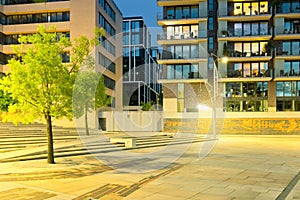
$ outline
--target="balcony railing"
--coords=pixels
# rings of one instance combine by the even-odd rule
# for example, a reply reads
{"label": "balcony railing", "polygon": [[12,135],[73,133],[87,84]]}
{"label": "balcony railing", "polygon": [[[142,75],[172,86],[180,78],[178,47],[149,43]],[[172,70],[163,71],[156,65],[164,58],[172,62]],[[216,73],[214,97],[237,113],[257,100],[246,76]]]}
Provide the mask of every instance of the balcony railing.
{"label": "balcony railing", "polygon": [[232,7],[227,8],[229,9],[225,8],[221,8],[217,11],[220,12],[217,14],[221,17],[234,16],[232,17],[237,16],[235,17],[242,16],[255,16],[266,15],[270,15],[271,13],[271,9],[270,9],[266,11],[262,11],[260,12],[255,10],[252,12],[248,12],[234,13],[234,8]]}
{"label": "balcony railing", "polygon": [[227,31],[224,30],[219,36],[220,37],[233,37],[250,36],[258,36],[271,35],[272,31],[272,28],[268,29],[270,30],[261,29],[263,30],[255,30],[255,32],[247,32],[239,30],[230,29]]}
{"label": "balcony railing", "polygon": [[280,47],[275,50],[276,54],[276,56],[299,56],[300,54],[300,50],[295,48],[293,51],[283,49],[283,48]]}
{"label": "balcony railing", "polygon": [[300,73],[298,68],[292,69],[288,69],[278,68],[280,69],[276,69],[275,72],[275,76],[278,77],[284,77],[293,78],[297,77],[297,79],[300,75]]}
{"label": "balcony railing", "polygon": [[268,70],[263,70],[257,71],[259,70],[253,70],[247,73],[246,73],[241,70],[229,70],[226,72],[221,74],[222,78],[259,78],[272,77],[272,69],[266,69]]}
{"label": "balcony railing", "polygon": [[207,11],[205,10],[201,11],[200,9],[200,13],[197,15],[183,15],[180,17],[174,16],[176,15],[161,13],[157,13],[157,19],[158,21],[165,20],[183,20],[194,19],[203,18],[207,17]]}
{"label": "balcony railing", "polygon": [[187,33],[179,33],[169,34],[167,33],[157,34],[157,40],[184,40],[191,39],[206,38],[207,36],[207,31],[198,31],[198,34],[193,33],[195,32]]}
{"label": "balcony railing", "polygon": [[175,75],[173,74],[169,74],[166,72],[164,73],[160,73],[158,79],[161,80],[181,80],[198,79],[203,79],[203,76],[201,76],[200,72],[189,72],[186,74],[179,74]]}
{"label": "balcony railing", "polygon": [[227,50],[227,56],[232,57],[253,57],[257,56],[257,57],[261,56],[259,57],[264,56],[271,56],[271,54],[266,52],[261,51],[253,52],[243,52],[235,50],[229,50],[231,49]]}
{"label": "balcony railing", "polygon": [[275,30],[276,35],[289,34],[300,34],[300,27],[297,27],[293,28],[295,27],[289,28],[284,27],[286,26],[277,26],[276,25]]}
{"label": "balcony railing", "polygon": [[175,53],[168,51],[164,50],[162,53],[161,55],[160,53],[159,59],[162,60],[179,59],[185,59],[189,60],[192,59],[196,59],[207,58],[207,54],[206,57],[204,56],[199,56],[199,52],[191,52],[192,55],[184,56],[178,55]]}

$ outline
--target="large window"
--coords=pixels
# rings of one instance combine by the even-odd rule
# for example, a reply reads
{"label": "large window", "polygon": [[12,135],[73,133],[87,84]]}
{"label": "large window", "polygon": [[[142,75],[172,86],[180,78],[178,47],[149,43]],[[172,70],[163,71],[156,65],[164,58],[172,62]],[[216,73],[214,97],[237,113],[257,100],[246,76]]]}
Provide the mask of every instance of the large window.
{"label": "large window", "polygon": [[233,46],[233,50],[232,51],[229,55],[233,57],[237,57],[254,56],[262,56],[266,55],[266,53],[262,51],[264,47],[267,42],[238,42],[236,43],[229,43],[228,46],[230,50]]}
{"label": "large window", "polygon": [[300,46],[299,41],[286,41],[288,42],[283,42],[282,45],[282,54],[285,55],[299,55],[299,50]]}
{"label": "large window", "polygon": [[112,79],[104,75],[103,74],[104,79],[104,83],[106,87],[112,90],[115,90],[115,81]]}
{"label": "large window", "polygon": [[110,53],[113,55],[117,54],[116,53],[116,49],[114,45],[108,40],[104,37],[101,37],[100,40],[101,45]]}
{"label": "large window", "polygon": [[281,4],[281,11],[280,9],[276,10],[279,12],[286,13],[299,13],[300,11],[300,5],[299,1],[288,0],[284,0]]}
{"label": "large window", "polygon": [[195,58],[199,58],[199,50],[198,45],[169,45],[171,46],[167,46],[167,52],[170,52],[170,58],[168,59],[184,59]]}
{"label": "large window", "polygon": [[227,76],[230,77],[238,78],[241,77],[269,77],[271,76],[271,72],[269,68],[268,67],[268,62],[254,62],[248,63],[244,62],[246,63],[228,63],[227,72]]}
{"label": "large window", "polygon": [[199,69],[199,68],[198,64],[190,65],[192,64],[185,64],[181,65],[168,65],[166,66],[167,72],[167,79],[189,79],[200,78]]}
{"label": "large window", "polygon": [[100,12],[99,13],[99,22],[100,26],[104,28],[107,33],[114,37],[116,32],[112,25],[104,18]]}
{"label": "large window", "polygon": [[198,36],[198,25],[182,25],[180,26],[167,26],[167,35],[166,33],[167,39],[178,39],[193,38],[197,38]]}
{"label": "large window", "polygon": [[199,16],[199,9],[198,5],[193,5],[195,6],[186,6],[166,7],[165,18],[166,19],[179,19],[194,18],[198,18]]}
{"label": "large window", "polygon": [[110,71],[114,73],[115,73],[116,69],[116,67],[115,63],[108,59],[107,57],[100,53],[98,53],[98,63]]}
{"label": "large window", "polygon": [[300,33],[300,24],[299,19],[295,19],[297,20],[293,19],[291,20],[285,19],[284,26],[284,34],[299,33]]}
{"label": "large window", "polygon": [[300,68],[299,70],[300,65],[300,61],[285,61],[283,66],[279,65],[276,69],[276,77],[280,77],[293,76],[299,76],[300,74]]}
{"label": "large window", "polygon": [[233,30],[229,30],[229,32],[235,36],[246,36],[263,35],[267,35],[268,33],[268,22],[244,22],[246,23],[238,22],[240,23],[229,24],[229,26],[233,26],[234,27]]}
{"label": "large window", "polygon": [[286,82],[277,82],[276,85],[276,93],[277,101],[276,99],[277,107],[277,111],[300,111],[300,81],[290,81]]}
{"label": "large window", "polygon": [[49,13],[42,13],[32,14],[12,15],[3,15],[2,13],[1,20],[2,25],[9,25],[22,24],[35,23],[54,22],[69,21],[70,19],[70,12],[53,12]]}
{"label": "large window", "polygon": [[232,83],[225,83],[225,89],[224,93],[225,95],[224,106],[224,110],[227,112],[260,112],[267,111],[268,107],[268,83],[266,82],[240,82],[234,83],[230,82]]}
{"label": "large window", "polygon": [[233,6],[233,13],[230,13],[230,15],[253,15],[268,14],[269,12],[268,6],[268,2],[266,1],[260,1],[256,2],[236,2],[230,5],[231,6]]}

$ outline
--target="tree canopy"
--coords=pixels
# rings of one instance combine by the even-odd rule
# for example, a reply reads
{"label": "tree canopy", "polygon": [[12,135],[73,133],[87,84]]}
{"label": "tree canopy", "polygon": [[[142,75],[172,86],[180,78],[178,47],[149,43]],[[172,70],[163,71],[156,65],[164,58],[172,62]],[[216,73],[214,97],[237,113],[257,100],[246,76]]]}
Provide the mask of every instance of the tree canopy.
{"label": "tree canopy", "polygon": [[[65,35],[57,36],[55,28],[51,27],[49,31],[43,26],[38,26],[38,34],[20,36],[19,41],[22,44],[13,48],[17,56],[9,60],[8,65],[10,69],[10,75],[3,78],[0,82],[0,89],[4,91],[4,95],[11,94],[12,98],[17,100],[16,103],[8,106],[7,112],[2,115],[4,121],[23,122],[23,123],[32,122],[37,119],[44,119],[46,123],[48,143],[48,163],[54,163],[52,127],[52,120],[66,117],[70,119],[73,117],[72,108],[72,94],[75,80],[81,65],[89,53],[90,49],[92,43],[84,36],[75,39],[73,45]],[[63,63],[63,56],[71,49],[71,63]],[[103,33],[103,29],[94,31],[99,34]],[[97,36],[93,40],[97,40]]]}

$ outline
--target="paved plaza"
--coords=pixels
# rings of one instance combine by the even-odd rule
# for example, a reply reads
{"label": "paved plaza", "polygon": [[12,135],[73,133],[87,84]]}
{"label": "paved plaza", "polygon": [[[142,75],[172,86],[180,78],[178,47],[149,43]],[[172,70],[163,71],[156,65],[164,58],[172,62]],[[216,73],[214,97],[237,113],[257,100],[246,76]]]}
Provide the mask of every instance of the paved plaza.
{"label": "paved plaza", "polygon": [[[94,146],[92,156],[84,147],[74,130],[55,129],[60,133],[56,135],[55,145],[56,149],[56,165],[50,165],[46,163],[43,136],[43,131],[35,134],[31,132],[15,135],[18,131],[1,131],[0,142],[0,200],[45,199],[49,200],[88,199],[126,199],[161,200],[166,199],[170,200],[185,199],[197,200],[216,199],[300,199],[300,136],[266,135],[262,136],[252,135],[225,135],[221,136],[210,153],[203,158],[199,158],[199,154],[207,142],[204,136],[197,136],[182,156],[173,163],[160,169],[149,171],[125,173],[105,164],[93,156],[100,152],[106,152],[113,151],[107,146]],[[145,137],[137,141],[137,148],[129,150],[124,147],[120,146],[121,150],[117,153],[127,151],[141,154],[166,148],[172,138],[162,134],[149,137]],[[164,157],[152,159],[142,159],[130,164],[138,165],[142,163],[148,165],[164,161]],[[188,140],[182,139],[179,143],[173,144],[175,149]]]}

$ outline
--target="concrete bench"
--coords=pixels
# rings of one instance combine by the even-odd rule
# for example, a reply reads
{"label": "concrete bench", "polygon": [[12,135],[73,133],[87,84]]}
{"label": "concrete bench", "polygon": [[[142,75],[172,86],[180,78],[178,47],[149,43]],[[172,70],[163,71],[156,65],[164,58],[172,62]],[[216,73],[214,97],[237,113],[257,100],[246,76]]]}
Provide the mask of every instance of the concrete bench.
{"label": "concrete bench", "polygon": [[113,143],[124,143],[126,148],[131,148],[136,146],[136,139],[131,137],[112,137],[111,139],[110,137],[110,142]]}

